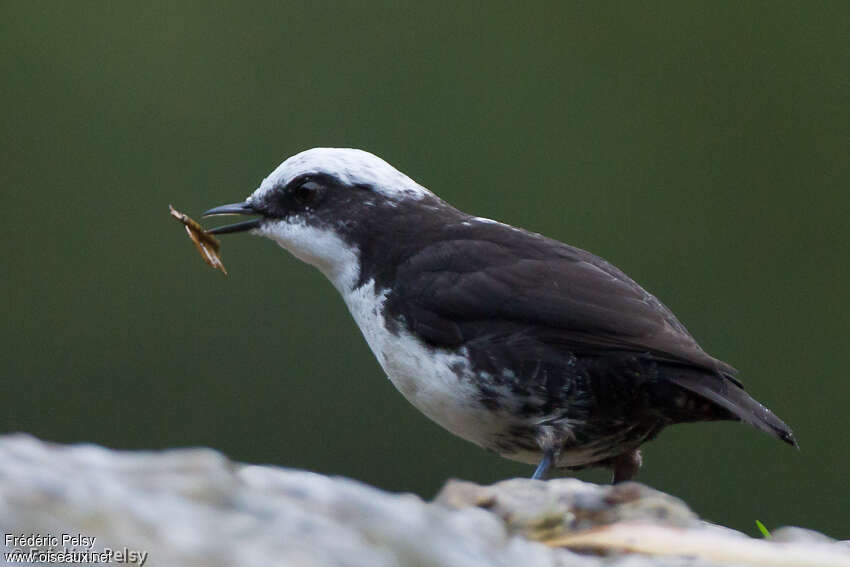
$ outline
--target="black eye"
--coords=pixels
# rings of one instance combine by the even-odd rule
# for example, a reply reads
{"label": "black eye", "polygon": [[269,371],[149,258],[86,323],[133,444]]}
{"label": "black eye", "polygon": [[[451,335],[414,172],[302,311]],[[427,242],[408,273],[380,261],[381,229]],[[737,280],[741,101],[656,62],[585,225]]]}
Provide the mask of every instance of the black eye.
{"label": "black eye", "polygon": [[315,202],[322,188],[320,184],[311,180],[305,180],[293,190],[294,199],[300,204],[305,205]]}

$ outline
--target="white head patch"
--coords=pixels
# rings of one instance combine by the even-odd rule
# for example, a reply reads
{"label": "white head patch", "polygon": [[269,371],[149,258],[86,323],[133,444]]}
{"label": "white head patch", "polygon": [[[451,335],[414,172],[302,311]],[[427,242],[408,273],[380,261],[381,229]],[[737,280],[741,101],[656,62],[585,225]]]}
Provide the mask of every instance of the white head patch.
{"label": "white head patch", "polygon": [[365,184],[371,186],[376,192],[392,200],[398,200],[408,198],[419,200],[431,193],[382,159],[366,151],[346,148],[314,148],[294,155],[283,162],[266,179],[248,200],[261,199],[268,192],[277,187],[285,185],[295,178],[305,174],[329,174],[348,185]]}

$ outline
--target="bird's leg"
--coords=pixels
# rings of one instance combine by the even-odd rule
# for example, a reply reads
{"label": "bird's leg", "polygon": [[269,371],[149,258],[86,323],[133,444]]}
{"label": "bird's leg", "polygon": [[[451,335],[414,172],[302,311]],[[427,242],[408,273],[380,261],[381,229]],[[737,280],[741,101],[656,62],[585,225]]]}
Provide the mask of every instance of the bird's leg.
{"label": "bird's leg", "polygon": [[635,450],[625,453],[614,458],[609,461],[609,465],[613,471],[613,476],[612,483],[615,484],[632,479],[637,473],[642,463],[642,459],[640,451],[636,449]]}
{"label": "bird's leg", "polygon": [[543,457],[532,476],[531,479],[540,480],[545,480],[549,469],[554,461],[555,455],[555,450],[549,450],[544,453]]}
{"label": "bird's leg", "polygon": [[549,470],[556,461],[563,445],[563,439],[551,425],[544,425],[539,427],[536,433],[536,439],[540,448],[543,453],[543,457],[531,478],[534,479],[545,480]]}

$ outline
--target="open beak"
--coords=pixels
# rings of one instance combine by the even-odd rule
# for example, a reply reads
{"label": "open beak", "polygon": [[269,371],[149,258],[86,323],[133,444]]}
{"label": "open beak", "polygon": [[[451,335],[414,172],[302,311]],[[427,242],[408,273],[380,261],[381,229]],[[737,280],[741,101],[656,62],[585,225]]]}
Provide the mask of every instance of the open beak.
{"label": "open beak", "polygon": [[[232,215],[256,215],[261,214],[246,202],[223,205],[208,210],[201,215],[205,217],[211,216]],[[259,227],[263,218],[256,218],[250,220],[222,226],[208,230],[207,232],[213,234],[221,234],[248,231]]]}

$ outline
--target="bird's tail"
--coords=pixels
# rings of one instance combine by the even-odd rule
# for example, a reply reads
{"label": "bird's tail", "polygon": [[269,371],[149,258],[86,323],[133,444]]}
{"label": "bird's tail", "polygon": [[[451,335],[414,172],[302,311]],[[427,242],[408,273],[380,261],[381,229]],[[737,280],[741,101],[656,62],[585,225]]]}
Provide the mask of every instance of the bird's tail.
{"label": "bird's tail", "polygon": [[666,378],[675,384],[709,400],[728,411],[735,417],[793,446],[798,447],[792,431],[787,425],[767,408],[750,396],[745,390],[730,379],[720,374],[710,374],[704,371],[698,371],[694,369],[684,368]]}

